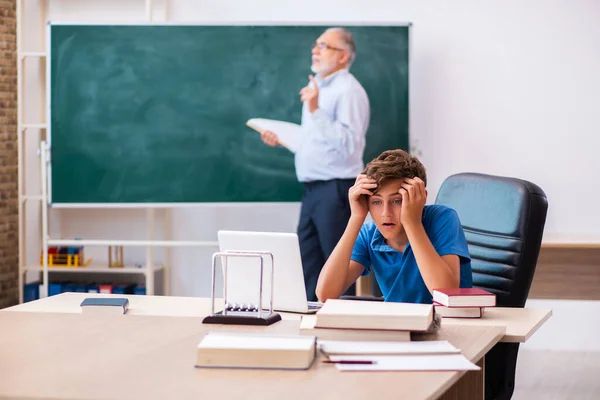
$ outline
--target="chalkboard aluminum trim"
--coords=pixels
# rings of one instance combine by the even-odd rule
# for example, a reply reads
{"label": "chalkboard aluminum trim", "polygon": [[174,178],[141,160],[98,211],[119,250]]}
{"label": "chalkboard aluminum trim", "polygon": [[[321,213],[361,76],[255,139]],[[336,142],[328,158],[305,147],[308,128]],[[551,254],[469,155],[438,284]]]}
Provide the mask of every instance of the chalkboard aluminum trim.
{"label": "chalkboard aluminum trim", "polygon": [[[51,151],[52,147],[51,122],[51,54],[51,28],[48,24],[46,35],[46,114],[46,137],[48,156],[47,160],[46,177],[42,176],[41,179],[47,179],[47,197],[46,199],[48,204],[52,204],[52,164]],[[46,151],[46,149],[41,149],[41,151]]]}
{"label": "chalkboard aluminum trim", "polygon": [[184,203],[57,203],[51,204],[51,208],[95,208],[99,209],[114,208],[187,208],[194,207],[198,208],[203,207],[236,207],[259,206],[267,206],[294,205],[299,206],[301,202],[232,202],[216,203],[194,202],[188,202]]}
{"label": "chalkboard aluminum trim", "polygon": [[415,156],[419,156],[419,150],[417,147],[414,155],[412,149],[413,149],[411,129],[412,115],[412,109],[411,104],[413,104],[412,97],[414,94],[411,90],[411,81],[413,78],[412,69],[413,57],[412,53],[413,41],[412,29],[412,25],[409,25],[408,28],[408,85],[407,89],[408,91],[408,119],[407,123],[408,147],[408,153]]}
{"label": "chalkboard aluminum trim", "polygon": [[48,26],[62,25],[77,26],[335,26],[339,25],[346,26],[392,26],[396,27],[404,26],[411,27],[413,23],[402,21],[403,22],[381,21],[344,21],[340,20],[336,21],[212,21],[168,22],[159,22],[151,23],[144,19],[138,22],[134,20],[130,22],[117,22],[111,23],[92,21],[88,22],[76,21],[71,22],[65,21],[47,21]]}

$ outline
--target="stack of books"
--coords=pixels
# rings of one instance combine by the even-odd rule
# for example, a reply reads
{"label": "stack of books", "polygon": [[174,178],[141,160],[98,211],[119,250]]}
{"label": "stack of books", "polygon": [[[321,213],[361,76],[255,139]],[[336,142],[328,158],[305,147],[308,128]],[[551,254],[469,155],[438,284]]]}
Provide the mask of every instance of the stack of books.
{"label": "stack of books", "polygon": [[315,336],[322,340],[380,341],[410,341],[410,332],[424,332],[432,329],[434,322],[433,305],[418,304],[328,299],[321,309],[313,316],[303,316],[300,328],[300,334],[304,335]]}
{"label": "stack of books", "polygon": [[450,288],[446,289],[437,289],[433,291],[433,303],[435,308],[435,312],[444,318],[482,318],[485,307],[495,307],[496,303],[496,298],[495,294],[479,288]]}

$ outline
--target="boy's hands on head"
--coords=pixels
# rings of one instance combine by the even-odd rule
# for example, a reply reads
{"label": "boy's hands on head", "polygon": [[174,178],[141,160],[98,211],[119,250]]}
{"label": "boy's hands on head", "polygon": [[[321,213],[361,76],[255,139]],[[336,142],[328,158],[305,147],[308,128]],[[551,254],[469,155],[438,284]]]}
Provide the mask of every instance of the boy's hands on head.
{"label": "boy's hands on head", "polygon": [[402,196],[401,222],[403,226],[409,228],[422,223],[422,215],[427,197],[427,193],[424,182],[420,178],[417,177],[413,178],[406,178],[402,183],[399,192]]}
{"label": "boy's hands on head", "polygon": [[356,179],[355,184],[349,190],[349,200],[351,211],[351,216],[354,217],[365,219],[369,210],[368,205],[368,196],[373,194],[372,190],[378,187],[375,180],[370,178],[363,174],[360,174]]}

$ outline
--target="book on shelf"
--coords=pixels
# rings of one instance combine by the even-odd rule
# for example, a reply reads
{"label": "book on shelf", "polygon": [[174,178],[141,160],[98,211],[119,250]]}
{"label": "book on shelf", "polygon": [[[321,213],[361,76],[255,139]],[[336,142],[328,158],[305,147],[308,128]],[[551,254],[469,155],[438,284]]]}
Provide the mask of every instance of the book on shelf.
{"label": "book on shelf", "polygon": [[443,289],[433,289],[433,301],[447,307],[494,307],[496,304],[496,298],[495,294],[479,288],[447,288]]}
{"label": "book on shelf", "polygon": [[316,328],[372,329],[387,330],[401,330],[421,332],[427,331],[432,326],[434,313],[433,305],[427,304],[400,303],[328,299],[316,314]]}
{"label": "book on shelf", "polygon": [[289,122],[262,118],[252,118],[247,121],[246,125],[260,133],[266,130],[270,131],[276,135],[280,144],[292,152],[295,153],[300,146],[300,141],[302,137],[301,132],[301,126],[297,124]]}
{"label": "book on shelf", "polygon": [[439,315],[443,318],[482,318],[484,307],[447,307],[438,303],[434,303],[435,313]]}
{"label": "book on shelf", "polygon": [[84,299],[80,305],[83,313],[88,314],[106,314],[121,315],[125,314],[128,309],[129,301],[127,298],[121,298],[113,297],[109,298],[89,297]]}
{"label": "book on shelf", "polygon": [[355,341],[374,341],[397,342],[407,342],[411,340],[410,331],[402,330],[346,329],[336,328],[316,328],[316,315],[303,315],[300,324],[299,333],[302,335],[315,336],[320,340]]}
{"label": "book on shelf", "polygon": [[197,347],[196,367],[215,368],[240,368],[273,369],[297,369],[302,370],[310,368],[316,356],[316,338],[312,336],[293,336],[252,334],[222,333],[211,332],[205,335]]}

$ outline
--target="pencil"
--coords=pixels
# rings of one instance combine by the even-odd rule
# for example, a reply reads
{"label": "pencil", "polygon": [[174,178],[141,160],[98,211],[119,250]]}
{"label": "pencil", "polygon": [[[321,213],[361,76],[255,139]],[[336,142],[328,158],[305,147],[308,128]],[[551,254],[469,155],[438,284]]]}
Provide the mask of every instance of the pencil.
{"label": "pencil", "polygon": [[376,364],[376,362],[375,361],[367,360],[342,360],[336,361],[328,360],[324,360],[323,363],[338,364]]}

